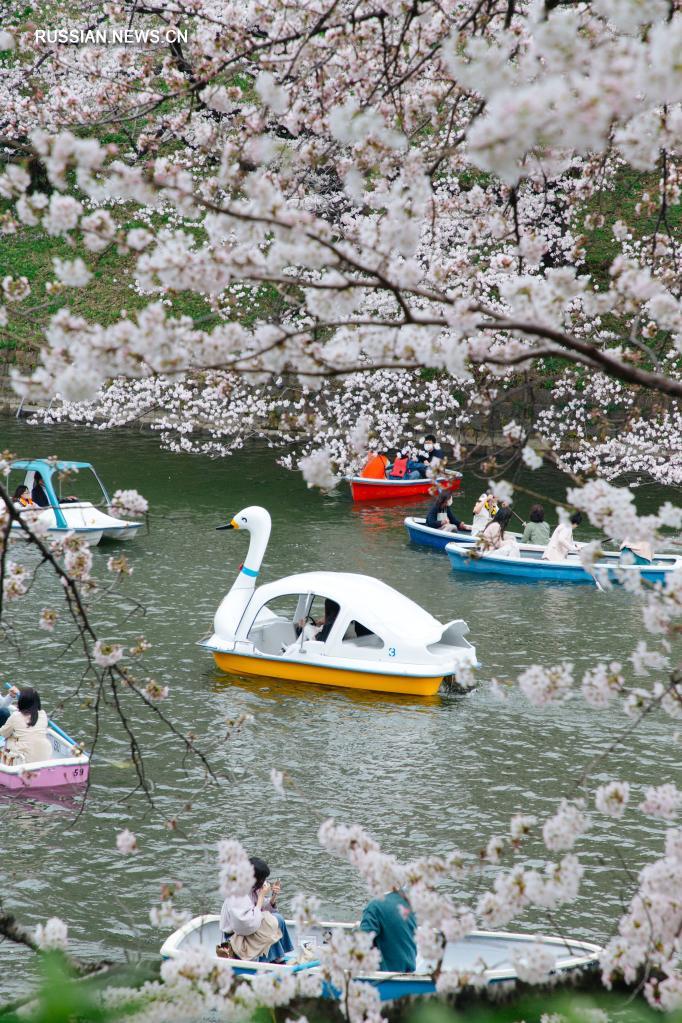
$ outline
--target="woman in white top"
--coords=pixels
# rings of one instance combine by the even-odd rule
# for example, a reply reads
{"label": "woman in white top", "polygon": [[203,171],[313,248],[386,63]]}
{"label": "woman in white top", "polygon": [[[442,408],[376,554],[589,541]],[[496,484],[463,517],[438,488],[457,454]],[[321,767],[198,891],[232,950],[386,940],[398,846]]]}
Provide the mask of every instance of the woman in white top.
{"label": "woman in white top", "polygon": [[220,925],[225,944],[218,946],[220,955],[253,961],[272,962],[283,962],[286,953],[292,951],[293,947],[284,918],[276,911],[276,901],[281,887],[278,880],[271,885],[266,881],[271,871],[268,864],[258,857],[251,857],[250,862],[254,870],[255,884],[250,894],[241,896],[228,896],[223,903],[220,916]]}
{"label": "woman in white top", "polygon": [[508,557],[519,557],[519,548],[515,537],[506,535],[506,530],[510,522],[512,513],[510,508],[502,507],[496,513],[492,520],[485,528],[478,538],[479,545],[486,552],[490,552]]}
{"label": "woman in white top", "polygon": [[40,696],[36,690],[30,687],[19,690],[17,701],[17,708],[9,717],[6,722],[0,729],[0,736],[5,738],[6,742],[2,755],[5,763],[12,764],[28,764],[47,760],[52,757],[52,745],[47,735],[48,721],[47,716],[41,708]]}
{"label": "woman in white top", "polygon": [[472,527],[471,527],[472,533],[480,534],[491,521],[498,511],[497,505],[494,496],[490,493],[486,492],[480,496],[473,509]]}
{"label": "woman in white top", "polygon": [[583,521],[581,512],[575,512],[571,517],[568,523],[560,523],[555,529],[542,555],[542,560],[557,561],[565,561],[568,554],[578,550],[577,546],[573,539],[573,530]]}

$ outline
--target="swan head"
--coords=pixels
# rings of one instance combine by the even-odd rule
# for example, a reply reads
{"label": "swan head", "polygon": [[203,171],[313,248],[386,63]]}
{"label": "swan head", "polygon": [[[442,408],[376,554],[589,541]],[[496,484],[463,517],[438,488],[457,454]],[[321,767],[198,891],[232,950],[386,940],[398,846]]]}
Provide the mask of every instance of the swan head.
{"label": "swan head", "polygon": [[250,506],[238,512],[227,524],[217,527],[218,530],[235,529],[242,529],[251,533],[267,530],[269,532],[271,525],[271,518],[269,512],[264,508],[260,506]]}

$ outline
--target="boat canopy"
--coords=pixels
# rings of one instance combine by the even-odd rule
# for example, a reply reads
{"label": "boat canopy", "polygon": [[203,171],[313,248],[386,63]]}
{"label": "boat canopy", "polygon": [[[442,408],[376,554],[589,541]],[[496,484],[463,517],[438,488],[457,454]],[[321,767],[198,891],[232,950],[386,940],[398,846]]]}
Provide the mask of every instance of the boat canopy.
{"label": "boat canopy", "polygon": [[55,514],[55,524],[60,530],[69,528],[61,507],[62,502],[61,493],[62,474],[82,472],[87,474],[81,484],[87,487],[85,480],[95,480],[89,484],[97,491],[96,498],[88,497],[82,499],[81,503],[103,504],[107,507],[112,503],[105,486],[91,463],[72,460],[38,459],[17,459],[10,463],[10,473],[14,472],[25,473],[24,482],[31,489],[33,485],[35,473],[41,473],[49,503]]}
{"label": "boat canopy", "polygon": [[[312,594],[333,600],[354,619],[360,619],[364,625],[381,636],[397,635],[410,640],[410,644],[429,644],[439,641],[445,626],[415,602],[378,579],[360,574],[317,571],[297,574],[259,587],[249,604],[249,612],[256,613],[264,605],[279,597],[298,594]],[[247,632],[253,620],[252,613],[244,615],[239,632],[245,627]]]}
{"label": "boat canopy", "polygon": [[48,459],[21,459],[12,461],[11,465],[11,469],[23,469],[27,471],[38,471],[45,476],[49,476],[56,471],[62,471],[86,469],[93,469],[92,464],[87,462],[71,461]]}

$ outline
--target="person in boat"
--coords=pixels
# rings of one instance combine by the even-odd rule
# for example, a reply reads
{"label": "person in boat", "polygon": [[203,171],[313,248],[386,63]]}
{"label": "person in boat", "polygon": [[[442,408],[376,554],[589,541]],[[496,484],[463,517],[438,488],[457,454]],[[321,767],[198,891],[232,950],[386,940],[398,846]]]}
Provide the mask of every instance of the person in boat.
{"label": "person in boat", "polygon": [[388,478],[394,480],[415,480],[426,477],[426,467],[421,463],[409,458],[409,451],[403,451],[398,453],[388,472]]}
{"label": "person in boat", "polygon": [[0,728],[0,734],[6,741],[2,756],[5,764],[28,764],[50,759],[52,755],[52,745],[47,735],[48,723],[47,716],[41,707],[40,697],[36,689],[28,687],[18,691],[16,710],[10,714],[7,720]]}
{"label": "person in boat", "polygon": [[13,685],[5,696],[0,696],[0,727],[6,723],[12,713],[11,706],[11,702],[19,693],[19,689]]}
{"label": "person in boat", "polygon": [[40,507],[50,507],[50,501],[41,472],[37,471],[34,474],[33,488],[30,494],[34,504]]}
{"label": "person in boat", "polygon": [[544,521],[544,507],[540,504],[536,504],[532,506],[529,517],[529,521],[525,523],[522,538],[522,543],[527,544],[546,546],[550,538],[550,529],[549,524]]}
{"label": "person in boat", "polygon": [[36,507],[36,503],[32,499],[28,486],[22,484],[17,487],[13,496],[13,502],[23,507]]}
{"label": "person in boat", "polygon": [[340,610],[339,603],[326,597],[325,602],[325,615],[318,632],[315,637],[317,641],[324,642],[326,641],[332,629]]}
{"label": "person in boat", "polygon": [[492,493],[486,492],[481,495],[473,507],[472,533],[480,534],[492,520],[498,510],[497,503]]}
{"label": "person in boat", "polygon": [[383,897],[371,900],[364,909],[360,925],[360,930],[374,934],[374,943],[381,955],[380,970],[395,973],[413,973],[416,967],[416,947],[415,934],[417,923],[415,915],[406,896],[402,890],[397,887]]}
{"label": "person in boat", "polygon": [[338,603],[330,598],[325,598],[324,607],[324,617],[320,620],[311,622],[303,619],[295,624],[295,628],[297,639],[304,633],[304,640],[310,639],[314,639],[321,642],[325,642],[329,635],[339,613],[340,607]]}
{"label": "person in boat", "polygon": [[546,548],[542,555],[542,560],[561,561],[566,560],[568,554],[576,552],[578,548],[573,538],[573,531],[583,521],[581,512],[575,512],[568,522],[561,523],[556,527]]}
{"label": "person in boat", "polygon": [[458,531],[471,531],[471,526],[465,524],[452,512],[453,495],[447,491],[440,494],[431,507],[426,517],[426,525],[431,528],[444,530],[449,532]]}
{"label": "person in boat", "polygon": [[514,536],[507,535],[506,531],[512,516],[511,508],[504,506],[499,508],[493,518],[478,536],[479,546],[486,552],[491,552],[509,557],[518,557],[520,553],[517,540]]}
{"label": "person in boat", "polygon": [[427,477],[429,468],[435,468],[435,464],[442,463],[445,459],[445,453],[439,444],[434,434],[429,434],[424,438],[422,450],[417,454],[416,458],[408,460],[408,471],[415,474],[414,478],[420,477],[425,479]]}
{"label": "person in boat", "polygon": [[253,869],[255,882],[250,894],[241,896],[228,896],[223,903],[220,915],[220,926],[224,940],[217,950],[221,957],[242,959],[252,961],[278,963],[284,962],[286,954],[294,949],[284,918],[277,910],[277,900],[281,890],[280,881],[267,882],[271,870],[267,863],[259,857],[249,857]]}
{"label": "person in boat", "polygon": [[[42,507],[49,507],[51,503],[47,492],[43,478],[40,472],[36,471],[34,475],[34,482],[31,495],[33,504]],[[74,495],[70,495],[60,499],[59,504],[78,503],[80,499]]]}
{"label": "person in boat", "polygon": [[654,551],[653,546],[650,541],[632,541],[627,537],[620,546],[620,560],[622,564],[637,564],[642,565],[651,564],[654,559]]}
{"label": "person in boat", "polygon": [[445,453],[434,434],[429,434],[424,438],[422,451],[418,454],[417,459],[418,462],[428,467],[435,468],[434,462],[436,465],[445,461],[446,457]]}
{"label": "person in boat", "polygon": [[442,461],[446,458],[445,453],[434,434],[427,434],[424,440],[424,452],[420,459],[430,463],[435,460]]}

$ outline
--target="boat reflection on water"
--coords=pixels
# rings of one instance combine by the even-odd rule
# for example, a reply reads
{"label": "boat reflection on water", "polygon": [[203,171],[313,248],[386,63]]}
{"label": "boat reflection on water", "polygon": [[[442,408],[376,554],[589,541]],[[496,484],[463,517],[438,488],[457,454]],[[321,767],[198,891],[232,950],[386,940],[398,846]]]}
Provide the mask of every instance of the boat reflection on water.
{"label": "boat reflection on water", "polygon": [[70,786],[66,785],[55,788],[6,789],[0,787],[0,805],[16,804],[20,803],[22,807],[35,812],[41,812],[48,806],[60,807],[69,812],[81,810],[86,792],[86,788],[82,785]]}
{"label": "boat reflection on water", "polygon": [[286,680],[279,680],[275,682],[270,678],[247,678],[221,672],[212,674],[213,692],[223,692],[227,689],[235,687],[267,700],[283,702],[292,698],[327,701],[334,696],[339,699],[370,708],[386,705],[391,707],[402,706],[421,709],[441,705],[444,699],[440,692],[429,696],[416,696],[407,694],[385,693],[366,690],[324,686],[317,687],[308,683]]}
{"label": "boat reflection on water", "polygon": [[[404,508],[405,514],[414,513],[414,503],[407,505],[401,500],[384,502],[380,505],[352,505],[349,510],[350,514],[360,527],[364,531],[371,535],[381,534],[385,529],[394,529],[403,522],[404,516],[400,514],[400,510]],[[429,503],[424,507],[428,509]]]}

